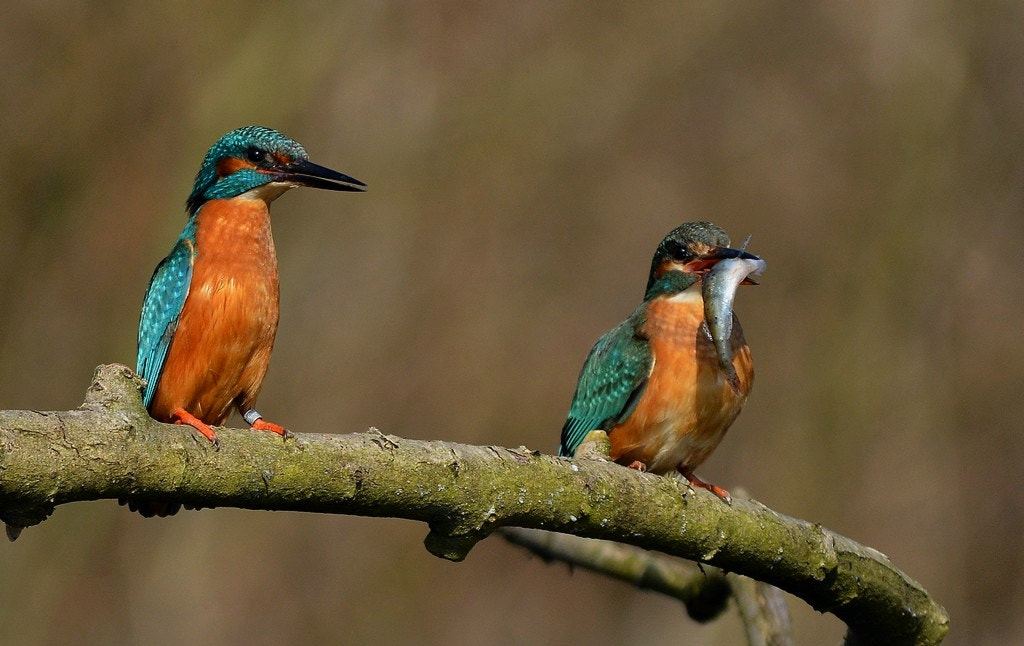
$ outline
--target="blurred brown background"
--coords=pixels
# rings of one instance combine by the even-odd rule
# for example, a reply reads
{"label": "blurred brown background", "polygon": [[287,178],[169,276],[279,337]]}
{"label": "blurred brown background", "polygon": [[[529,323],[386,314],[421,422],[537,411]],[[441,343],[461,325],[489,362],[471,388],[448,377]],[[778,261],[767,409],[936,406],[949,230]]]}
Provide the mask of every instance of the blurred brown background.
{"label": "blurred brown background", "polygon": [[[280,335],[259,410],[299,432],[356,432],[371,425],[401,436],[554,450],[578,371],[594,340],[639,304],[652,250],[667,231],[686,219],[712,219],[769,261],[762,287],[743,289],[736,305],[757,360],[758,381],[745,411],[701,474],[722,486],[741,486],[778,511],[817,522],[881,550],[937,597],[952,614],[952,645],[1024,642],[1022,416],[1024,289],[1019,275],[1024,239],[1024,5],[1018,2],[710,3],[402,3],[202,4],[41,3],[7,2],[0,11],[0,116],[6,152],[0,156],[0,408],[68,409],[79,405],[95,365],[114,361],[134,365],[137,318],[147,280],[186,222],[182,208],[203,153],[220,134],[250,122],[277,128],[305,144],[313,160],[367,181],[366,195],[294,190],[273,208],[284,299]],[[0,549],[0,641],[7,643],[589,643],[736,644],[743,639],[734,613],[706,627],[690,622],[676,603],[599,577],[543,564],[496,539],[484,542],[461,565],[439,561],[422,549],[425,526],[405,521],[215,510],[147,522],[105,501],[60,507],[52,519]],[[835,643],[843,625],[790,598],[800,644]]]}

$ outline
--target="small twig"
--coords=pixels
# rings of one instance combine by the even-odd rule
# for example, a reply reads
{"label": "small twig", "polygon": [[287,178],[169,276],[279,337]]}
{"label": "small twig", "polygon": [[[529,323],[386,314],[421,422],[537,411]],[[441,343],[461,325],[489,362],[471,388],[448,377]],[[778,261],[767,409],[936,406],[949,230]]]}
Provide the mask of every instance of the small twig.
{"label": "small twig", "polygon": [[730,573],[726,577],[738,607],[750,646],[790,646],[794,643],[790,616],[782,591],[768,584],[739,575]]}
{"label": "small twig", "polygon": [[702,570],[690,563],[624,544],[533,529],[506,527],[498,531],[509,542],[526,548],[546,561],[561,561],[573,566],[582,567],[632,584],[640,588],[652,590],[675,598],[683,602],[690,617],[699,622],[707,622],[718,616],[726,607],[729,594],[729,586],[722,572],[717,568],[706,566]]}
{"label": "small twig", "polygon": [[750,646],[791,646],[793,642],[790,617],[782,592],[773,586],[736,574],[724,574],[718,568],[697,565],[628,545],[544,531],[519,528],[502,528],[499,532],[510,542],[525,548],[549,562],[560,561],[574,567],[580,567],[679,599],[685,604],[689,616],[698,622],[711,621],[725,610],[730,592],[735,599]]}

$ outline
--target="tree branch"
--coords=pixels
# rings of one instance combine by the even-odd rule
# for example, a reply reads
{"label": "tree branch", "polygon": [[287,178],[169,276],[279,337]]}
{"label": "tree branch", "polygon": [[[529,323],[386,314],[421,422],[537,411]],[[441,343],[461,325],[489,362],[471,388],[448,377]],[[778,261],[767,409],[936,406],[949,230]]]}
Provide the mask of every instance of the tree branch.
{"label": "tree branch", "polygon": [[131,496],[156,500],[175,500],[196,506],[324,512],[421,520],[431,527],[424,543],[434,555],[461,561],[475,544],[502,525],[535,528],[622,542],[702,562],[772,584],[845,621],[856,639],[894,644],[938,644],[949,628],[945,610],[882,554],[815,525],[778,514],[756,501],[736,499],[730,507],[704,491],[690,491],[675,479],[640,473],[601,461],[561,459],[526,450],[401,439],[375,432],[348,435],[298,434],[285,441],[273,434],[231,429],[218,430],[223,446],[219,452],[189,428],[158,423],[141,406],[139,377],[121,365],[100,366],[82,407],[71,412],[0,411],[0,519],[17,528],[40,523],[62,503]]}
{"label": "tree branch", "polygon": [[532,529],[509,527],[500,529],[499,533],[508,541],[525,548],[549,562],[560,561],[572,566],[582,567],[613,578],[678,599],[685,605],[688,615],[696,621],[703,623],[715,619],[726,609],[731,590],[724,574],[718,568],[708,567],[703,571],[690,563],[624,544]]}
{"label": "tree branch", "polygon": [[547,561],[560,561],[628,582],[642,589],[649,589],[683,601],[689,617],[699,622],[707,622],[718,617],[726,608],[731,595],[736,601],[750,646],[789,646],[793,644],[791,622],[781,591],[773,586],[733,573],[726,574],[714,567],[698,567],[690,563],[624,544],[538,530],[511,527],[498,529],[499,533],[511,543],[524,547]]}
{"label": "tree branch", "polygon": [[749,646],[790,646],[794,644],[790,617],[782,592],[772,585],[730,572],[727,577],[747,634]]}

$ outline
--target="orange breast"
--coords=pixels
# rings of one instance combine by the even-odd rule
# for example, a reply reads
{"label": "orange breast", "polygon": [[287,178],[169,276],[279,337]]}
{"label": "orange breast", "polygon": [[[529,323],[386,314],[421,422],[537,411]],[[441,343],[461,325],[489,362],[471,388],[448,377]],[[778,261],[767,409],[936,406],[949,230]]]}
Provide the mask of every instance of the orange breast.
{"label": "orange breast", "polygon": [[654,300],[648,306],[645,330],[649,338],[654,358],[652,373],[634,411],[626,421],[610,430],[612,457],[618,462],[628,465],[635,461],[643,462],[651,472],[664,473],[682,467],[694,470],[712,453],[742,408],[752,384],[753,372],[750,352],[738,321],[734,320],[731,344],[734,356],[733,362],[740,380],[739,394],[734,393],[719,367],[714,345],[703,323],[703,301],[695,288],[674,296]]}
{"label": "orange breast", "polygon": [[208,424],[223,425],[234,405],[246,409],[253,406],[267,371],[279,320],[279,279],[267,205],[262,199],[237,199],[208,201],[197,214],[196,254],[191,284],[150,410],[154,418],[167,421],[171,411],[180,406]]}

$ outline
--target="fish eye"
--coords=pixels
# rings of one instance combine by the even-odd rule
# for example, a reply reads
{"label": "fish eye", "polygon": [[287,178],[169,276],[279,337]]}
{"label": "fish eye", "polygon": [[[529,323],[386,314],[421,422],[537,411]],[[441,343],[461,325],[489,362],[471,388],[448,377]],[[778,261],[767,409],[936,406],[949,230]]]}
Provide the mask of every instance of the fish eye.
{"label": "fish eye", "polygon": [[266,158],[266,152],[263,150],[254,146],[251,146],[246,150],[245,155],[246,159],[251,162],[256,164],[260,164],[264,162]]}

